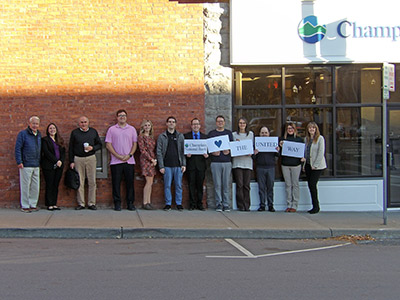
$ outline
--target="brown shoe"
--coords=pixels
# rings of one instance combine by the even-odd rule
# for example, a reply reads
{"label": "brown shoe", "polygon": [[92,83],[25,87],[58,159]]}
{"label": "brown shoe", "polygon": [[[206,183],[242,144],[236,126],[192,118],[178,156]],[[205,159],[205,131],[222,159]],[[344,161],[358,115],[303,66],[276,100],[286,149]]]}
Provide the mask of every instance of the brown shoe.
{"label": "brown shoe", "polygon": [[291,210],[291,208],[288,208],[284,211],[286,212],[290,212]]}
{"label": "brown shoe", "polygon": [[293,212],[292,213],[296,212],[296,209],[292,208],[290,208],[289,212]]}

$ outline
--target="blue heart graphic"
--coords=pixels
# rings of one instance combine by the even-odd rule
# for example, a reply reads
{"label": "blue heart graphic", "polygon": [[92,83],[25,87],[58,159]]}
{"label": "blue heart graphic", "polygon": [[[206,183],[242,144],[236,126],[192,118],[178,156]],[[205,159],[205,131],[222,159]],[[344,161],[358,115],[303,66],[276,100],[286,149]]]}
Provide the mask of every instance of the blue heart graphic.
{"label": "blue heart graphic", "polygon": [[222,144],[222,140],[219,140],[214,142],[217,147],[219,148]]}

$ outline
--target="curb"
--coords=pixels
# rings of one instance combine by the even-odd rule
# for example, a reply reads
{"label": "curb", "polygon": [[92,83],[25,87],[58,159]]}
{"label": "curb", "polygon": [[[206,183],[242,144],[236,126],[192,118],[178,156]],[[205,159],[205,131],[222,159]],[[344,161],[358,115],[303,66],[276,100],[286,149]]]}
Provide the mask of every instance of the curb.
{"label": "curb", "polygon": [[265,230],[261,229],[176,229],[154,228],[132,228],[126,229],[122,228],[28,228],[6,228],[0,229],[0,238],[38,238],[61,239],[128,239],[151,238],[201,239],[222,239],[226,238],[239,239],[319,239],[328,238],[346,235],[358,235],[360,236],[369,235],[374,238],[385,239],[400,239],[400,229],[378,229],[374,230],[360,229],[312,229],[308,230],[302,229],[297,230],[295,229],[279,230],[269,229]]}

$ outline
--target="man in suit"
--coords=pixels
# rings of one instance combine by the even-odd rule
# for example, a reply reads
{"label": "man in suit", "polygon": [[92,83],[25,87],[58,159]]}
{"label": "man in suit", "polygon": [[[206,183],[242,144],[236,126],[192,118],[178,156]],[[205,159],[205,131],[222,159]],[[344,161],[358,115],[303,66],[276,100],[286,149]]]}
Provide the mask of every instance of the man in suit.
{"label": "man in suit", "polygon": [[[187,154],[186,157],[187,174],[189,187],[190,205],[190,210],[198,209],[202,211],[205,210],[202,203],[203,195],[203,185],[205,177],[206,166],[206,159],[208,158],[208,154],[199,155],[195,155]],[[194,118],[191,122],[191,126],[192,130],[184,135],[185,139],[205,139],[208,137],[200,131],[201,126],[199,118]]]}

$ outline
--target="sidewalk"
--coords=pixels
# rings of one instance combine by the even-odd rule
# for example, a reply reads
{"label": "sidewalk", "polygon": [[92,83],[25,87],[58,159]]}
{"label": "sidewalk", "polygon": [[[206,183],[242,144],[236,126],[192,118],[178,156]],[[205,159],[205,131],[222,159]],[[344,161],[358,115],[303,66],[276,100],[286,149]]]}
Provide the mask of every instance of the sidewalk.
{"label": "sidewalk", "polygon": [[93,238],[97,239],[106,238],[265,238],[284,239],[325,238],[344,235],[370,235],[375,238],[400,238],[400,211],[388,212],[388,220],[387,225],[383,225],[382,212],[321,212],[312,216],[306,212],[291,213],[277,212],[240,212],[191,211],[185,210],[181,212],[174,210],[167,212],[162,210],[148,211],[140,209],[134,212],[125,210],[118,212],[108,209],[100,209],[96,211],[83,210],[79,211],[69,208],[58,211],[51,212],[43,209],[37,212],[29,213],[24,213],[16,209],[0,209],[0,238]]}

